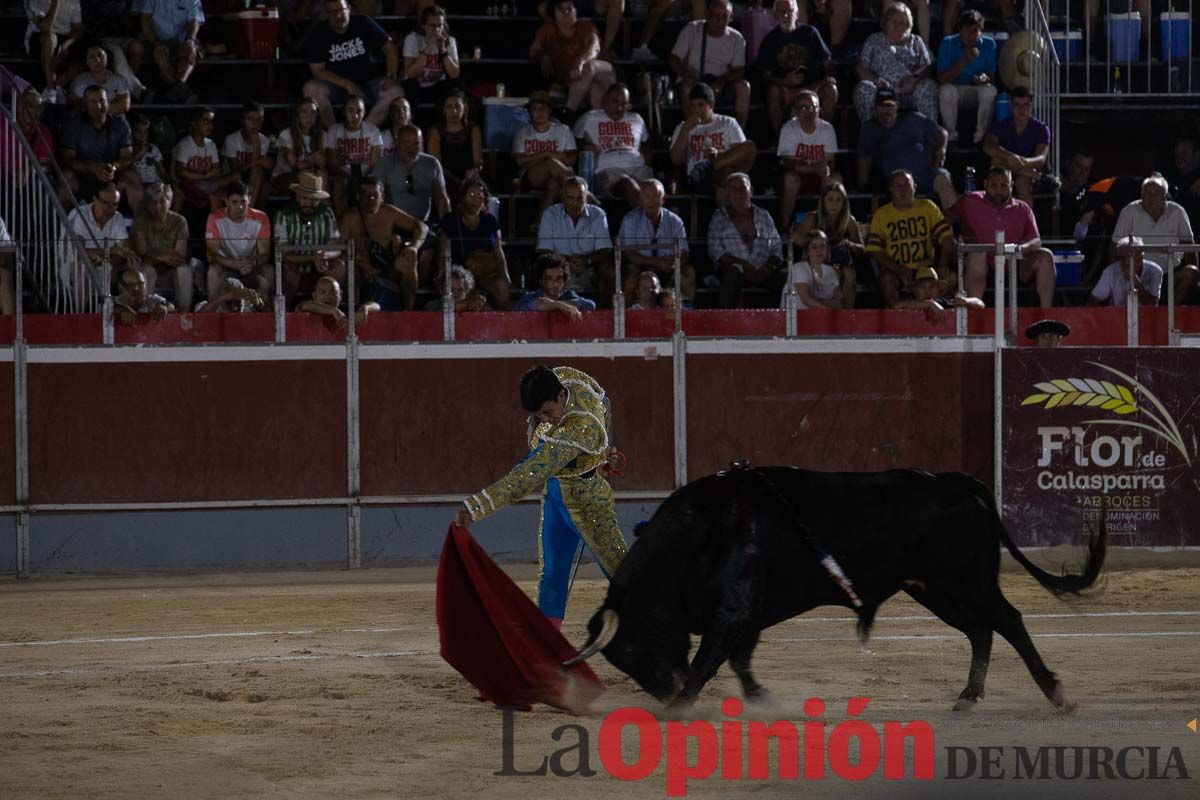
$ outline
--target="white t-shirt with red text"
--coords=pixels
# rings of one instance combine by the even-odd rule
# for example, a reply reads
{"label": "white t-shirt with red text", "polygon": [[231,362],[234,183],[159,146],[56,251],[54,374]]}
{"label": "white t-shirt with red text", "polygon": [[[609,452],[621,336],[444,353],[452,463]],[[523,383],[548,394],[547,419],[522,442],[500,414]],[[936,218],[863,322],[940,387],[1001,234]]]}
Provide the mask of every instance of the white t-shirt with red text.
{"label": "white t-shirt with red text", "polygon": [[[705,149],[714,148],[719,152],[725,152],[735,145],[747,140],[735,118],[726,115],[716,114],[711,122],[695,126],[689,133],[689,139],[686,151],[687,155],[686,171],[690,172],[694,164],[705,160]],[[680,121],[672,135],[671,144],[673,148],[680,136],[685,123]]]}
{"label": "white t-shirt with red text", "polygon": [[225,138],[222,150],[222,154],[236,170],[246,170],[255,161],[271,152],[274,144],[272,138],[267,134],[260,132],[258,136],[258,143],[256,148],[252,150],[240,129],[230,134]]}
{"label": "white t-shirt with red text", "polygon": [[370,166],[370,152],[372,147],[382,147],[382,139],[379,129],[374,124],[364,121],[358,131],[348,131],[343,123],[336,123],[326,132],[325,143],[327,149],[333,149],[335,153],[347,159],[340,168],[348,174],[350,165]]}
{"label": "white t-shirt with red text", "polygon": [[[424,88],[431,86],[442,80],[446,77],[441,56],[439,55],[440,43],[432,44],[428,43],[423,33],[413,32],[408,33],[403,42],[402,53],[404,58],[424,58],[424,68],[416,79],[418,84]],[[459,61],[457,42],[454,37],[450,37],[444,53],[455,62]]]}
{"label": "white t-shirt with red text", "polygon": [[205,239],[220,241],[219,251],[224,257],[244,258],[255,253],[258,239],[270,239],[270,223],[267,213],[250,207],[243,222],[238,223],[229,218],[227,210],[223,209],[211,213],[207,219]]}
{"label": "white t-shirt with red text", "polygon": [[[297,150],[297,146],[293,141],[293,131],[289,128],[285,128],[279,133],[276,143],[277,156],[272,176],[282,175],[293,171],[292,167],[283,155],[284,150]],[[303,157],[312,155],[314,134],[302,135],[302,140],[299,155]]]}
{"label": "white t-shirt with red text", "polygon": [[837,135],[833,125],[822,119],[817,119],[815,130],[810,134],[802,130],[799,120],[791,119],[781,128],[777,154],[781,157],[790,157],[798,159],[804,166],[823,162],[838,149]]}
{"label": "white t-shirt with red text", "polygon": [[577,150],[575,139],[567,125],[552,120],[548,129],[544,132],[537,131],[532,124],[525,125],[518,130],[513,139],[512,154],[530,155],[541,153],[564,153]]}
{"label": "white t-shirt with red text", "polygon": [[604,110],[593,110],[582,116],[576,124],[575,133],[576,137],[597,146],[598,154],[595,170],[599,172],[609,169],[631,169],[646,166],[640,150],[640,146],[650,138],[643,118],[635,112],[628,112],[619,120],[613,120]]}
{"label": "white t-shirt with red text", "polygon": [[186,170],[200,174],[206,174],[219,163],[219,153],[213,140],[206,138],[202,145],[197,145],[192,136],[186,136],[176,144],[172,153],[173,161],[178,164],[183,164]]}

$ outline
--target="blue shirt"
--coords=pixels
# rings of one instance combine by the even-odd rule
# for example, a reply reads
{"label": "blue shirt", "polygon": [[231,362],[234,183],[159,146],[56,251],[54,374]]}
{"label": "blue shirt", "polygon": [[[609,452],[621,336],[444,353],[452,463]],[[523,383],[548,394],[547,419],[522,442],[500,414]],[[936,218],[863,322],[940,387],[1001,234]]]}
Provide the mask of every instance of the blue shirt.
{"label": "blue shirt", "polygon": [[[971,85],[975,76],[986,73],[993,76],[997,69],[997,47],[994,38],[982,34],[977,44],[978,54],[951,82],[955,85]],[[965,48],[959,33],[942,38],[938,51],[937,70],[939,74],[947,71],[965,54]]]}
{"label": "blue shirt", "polygon": [[919,192],[926,193],[931,191],[934,169],[931,163],[939,126],[927,117],[917,111],[901,111],[891,129],[884,127],[875,116],[862,125],[858,150],[860,156],[871,158],[876,168],[886,177],[899,168],[912,172]]}
{"label": "blue shirt", "polygon": [[367,83],[382,73],[382,50],[390,38],[384,29],[370,17],[352,13],[346,31],[338,34],[326,22],[314,28],[302,43],[303,57],[308,64],[324,64],[329,71],[360,86]]}
{"label": "blue shirt", "polygon": [[606,213],[599,206],[586,204],[577,224],[566,212],[563,203],[558,203],[546,209],[539,225],[536,249],[550,251],[564,255],[589,255],[595,252],[612,248],[612,241],[608,226]]}
{"label": "blue shirt", "polygon": [[689,252],[685,225],[680,217],[665,207],[661,211],[660,221],[657,230],[647,217],[643,209],[635,209],[626,214],[622,222],[618,236],[618,244],[623,249],[631,249],[637,247],[639,254],[645,257],[668,257],[674,254],[673,243],[678,240],[680,253]]}
{"label": "blue shirt", "polygon": [[132,141],[130,124],[122,117],[109,116],[103,126],[98,130],[92,125],[87,115],[77,114],[70,119],[65,126],[60,144],[62,148],[76,151],[76,157],[86,163],[112,163],[119,159],[121,150],[131,147]]}
{"label": "blue shirt", "polygon": [[200,0],[134,0],[132,11],[136,15],[151,14],[154,29],[159,38],[168,41],[182,41],[186,38],[188,23],[194,20],[204,25],[205,19]]}
{"label": "blue shirt", "polygon": [[[581,297],[573,290],[568,289],[561,293],[559,300],[573,305],[582,311],[596,311],[596,303],[589,299]],[[517,311],[532,311],[539,310],[536,302],[544,296],[544,291],[539,290],[526,293],[517,304]]]}

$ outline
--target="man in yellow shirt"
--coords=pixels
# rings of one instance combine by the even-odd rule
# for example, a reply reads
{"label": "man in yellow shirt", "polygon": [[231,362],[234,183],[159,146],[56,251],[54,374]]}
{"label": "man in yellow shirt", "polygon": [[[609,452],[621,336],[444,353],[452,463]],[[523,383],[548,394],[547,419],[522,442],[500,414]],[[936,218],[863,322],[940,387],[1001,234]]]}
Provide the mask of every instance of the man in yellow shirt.
{"label": "man in yellow shirt", "polygon": [[540,487],[544,486],[539,523],[539,571],[538,606],[556,627],[560,627],[568,599],[571,569],[580,538],[589,547],[605,574],[611,577],[627,549],[617,522],[612,491],[601,470],[616,451],[611,444],[611,406],[603,389],[590,375],[569,367],[538,366],[525,373],[520,385],[521,404],[529,413],[530,453],[505,476],[483,490],[466,498],[454,521],[464,528],[519,500]]}
{"label": "man in yellow shirt", "polygon": [[901,290],[911,292],[917,272],[922,269],[936,267],[937,274],[947,277],[949,295],[955,292],[957,274],[954,268],[954,245],[953,230],[937,206],[929,199],[915,199],[915,184],[912,174],[904,170],[896,170],[890,175],[889,185],[892,202],[877,209],[872,217],[866,243],[866,253],[874,259],[878,269],[878,282],[887,308],[893,308],[900,299]]}

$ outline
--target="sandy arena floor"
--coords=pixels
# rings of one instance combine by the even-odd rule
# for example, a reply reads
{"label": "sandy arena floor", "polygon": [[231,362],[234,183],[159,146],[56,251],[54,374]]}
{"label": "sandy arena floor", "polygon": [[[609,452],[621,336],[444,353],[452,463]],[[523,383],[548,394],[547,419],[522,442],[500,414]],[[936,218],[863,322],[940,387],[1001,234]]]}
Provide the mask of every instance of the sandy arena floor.
{"label": "sandy arena floor", "polygon": [[[72,577],[0,582],[0,798],[55,797],[446,797],[531,798],[660,797],[667,791],[664,766],[639,784],[607,776],[595,751],[601,718],[573,718],[543,706],[515,718],[515,767],[527,771],[553,751],[576,742],[577,732],[555,742],[550,733],[566,723],[580,723],[589,733],[592,777],[505,777],[492,774],[502,769],[502,721],[438,655],[432,569],[128,577]],[[688,793],[693,797],[773,796],[972,797],[1200,797],[1200,736],[1184,726],[1200,713],[1197,673],[1200,636],[1200,559],[1192,554],[1114,558],[1103,591],[1079,602],[1058,602],[1022,572],[1005,571],[1004,591],[1023,612],[1038,649],[1080,707],[1071,716],[1058,713],[1042,697],[1011,647],[997,636],[985,699],[970,713],[948,711],[966,679],[969,651],[966,639],[905,598],[885,605],[868,652],[860,649],[846,611],[823,609],[768,631],[756,654],[757,673],[783,707],[770,717],[803,721],[802,703],[812,695],[826,699],[829,729],[843,718],[847,696],[869,696],[868,721],[928,719],[936,732],[937,780],[897,783],[878,776],[858,785],[839,781],[692,781]],[[1005,756],[1006,780],[946,780],[946,747],[1045,745],[1161,748],[1160,765],[1177,746],[1191,779],[1067,781],[1011,780],[1012,755]],[[565,633],[582,642],[584,622],[601,600],[604,582],[587,576],[576,584]],[[652,702],[605,661],[594,662],[609,691],[597,704],[603,709]],[[718,721],[720,699],[736,692],[736,679],[724,668],[705,693],[699,715]],[[516,566],[510,572],[532,594],[534,567]]]}

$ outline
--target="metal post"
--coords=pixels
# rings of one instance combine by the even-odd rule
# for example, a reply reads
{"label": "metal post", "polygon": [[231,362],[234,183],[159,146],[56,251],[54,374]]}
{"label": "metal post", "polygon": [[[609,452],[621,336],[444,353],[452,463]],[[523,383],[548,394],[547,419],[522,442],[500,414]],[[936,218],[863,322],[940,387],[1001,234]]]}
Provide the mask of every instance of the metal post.
{"label": "metal post", "polygon": [[994,417],[993,465],[994,473],[994,494],[999,512],[1003,515],[1002,493],[1003,489],[1002,476],[1003,457],[1002,402],[1002,356],[1005,345],[1005,328],[1004,319],[1005,285],[1004,231],[998,230],[995,236],[995,253],[994,260],[995,282],[995,308],[993,352],[994,361],[993,370],[994,380],[993,395]]}
{"label": "metal post", "polygon": [[348,329],[346,343],[346,360],[347,450],[347,496],[352,500],[347,509],[347,568],[354,569],[361,567],[361,508],[358,502],[361,491],[360,397],[359,362],[358,354],[359,342],[356,333],[356,290],[355,240],[351,238],[347,246]]}
{"label": "metal post", "polygon": [[354,260],[354,237],[351,237],[347,245],[346,255],[347,259],[347,306],[348,312],[347,342],[356,340],[356,312],[358,305],[356,291],[356,268]]}
{"label": "metal post", "polygon": [[16,519],[16,573],[18,578],[28,578],[30,570],[30,515],[26,509],[29,501],[29,477],[27,378],[27,355],[26,344],[23,337],[22,278],[23,267],[21,254],[14,249],[15,313],[15,339],[13,344],[14,364],[14,446],[15,472],[15,504],[25,508],[18,512]]}
{"label": "metal post", "polygon": [[1164,261],[1164,280],[1167,289],[1168,341],[1168,346],[1178,346],[1180,342],[1180,332],[1176,329],[1175,320],[1175,293],[1172,267],[1174,251],[1174,245],[1168,245]]}
{"label": "metal post", "polygon": [[283,254],[282,249],[277,247],[275,255],[275,292],[274,311],[275,333],[274,342],[283,344],[286,340],[286,305],[283,288]]}
{"label": "metal post", "polygon": [[444,341],[454,341],[456,337],[455,324],[456,320],[455,313],[455,303],[452,288],[451,263],[450,247],[447,246],[443,266],[443,335]]}
{"label": "metal post", "polygon": [[674,260],[673,271],[676,296],[675,313],[675,331],[677,336],[682,333],[682,308],[684,300],[682,292],[681,253],[678,238],[673,243],[673,256]]}
{"label": "metal post", "polygon": [[103,285],[101,289],[103,294],[102,317],[102,342],[106,345],[113,345],[115,341],[113,299],[111,293],[111,261],[109,260],[108,245],[106,241],[104,258],[101,268]]}
{"label": "metal post", "polygon": [[1009,271],[1007,277],[1009,284],[1009,330],[1012,336],[1017,336],[1018,320],[1018,311],[1017,292],[1018,288],[1017,253],[1006,254],[1006,265]]}
{"label": "metal post", "polygon": [[[1122,265],[1125,272],[1124,277],[1128,284],[1129,290],[1127,293],[1126,304],[1127,347],[1137,347],[1139,343],[1139,307],[1140,300],[1134,288],[1134,260],[1131,256],[1128,265]],[[1167,264],[1171,263],[1168,257]],[[1118,258],[1120,252],[1118,248]]]}
{"label": "metal post", "polygon": [[1005,319],[1004,312],[1005,296],[1006,260],[1003,253],[1004,243],[1004,234],[1003,230],[998,230],[995,235],[994,265],[995,285],[995,346],[998,348],[1004,345]]}
{"label": "metal post", "polygon": [[796,296],[794,286],[788,286],[784,288],[785,302],[785,336],[792,338],[796,337],[798,332]]}
{"label": "metal post", "polygon": [[[672,348],[674,393],[674,431],[675,481],[676,489],[684,486],[688,481],[687,458],[687,399],[686,376],[686,337],[678,327],[672,337]],[[679,319],[678,312],[679,304],[677,301],[677,327]]]}
{"label": "metal post", "polygon": [[622,251],[617,247],[614,251],[614,274],[615,286],[612,300],[613,310],[613,339],[624,339],[626,334],[625,325],[625,301],[623,291],[622,266]]}
{"label": "metal post", "polygon": [[[964,281],[965,263],[965,254],[962,249],[962,242],[958,241],[956,249],[957,287],[957,294],[965,295]],[[965,336],[969,332],[967,308],[959,304],[955,309],[955,324],[957,336]]]}

